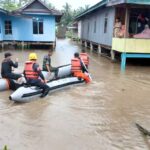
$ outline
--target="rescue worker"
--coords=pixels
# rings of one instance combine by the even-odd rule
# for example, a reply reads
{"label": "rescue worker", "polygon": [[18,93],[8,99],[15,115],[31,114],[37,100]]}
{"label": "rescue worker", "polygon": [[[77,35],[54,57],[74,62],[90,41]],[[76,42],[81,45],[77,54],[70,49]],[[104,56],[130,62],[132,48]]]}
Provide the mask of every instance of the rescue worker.
{"label": "rescue worker", "polygon": [[56,67],[52,67],[51,62],[51,57],[53,52],[50,50],[49,50],[47,55],[44,56],[43,61],[43,71],[48,71],[49,73],[54,72],[55,74],[55,78],[57,78],[58,74],[58,68]]}
{"label": "rescue worker", "polygon": [[71,61],[71,71],[73,76],[84,79],[86,83],[89,83],[90,81],[90,79],[87,73],[88,73],[88,72],[79,56],[79,53],[75,53],[74,56],[74,57]]}
{"label": "rescue worker", "polygon": [[12,61],[12,54],[8,52],[4,54],[4,58],[5,57],[3,61],[2,60],[1,69],[1,75],[2,77],[7,79],[9,82],[10,89],[15,90],[19,87],[21,86],[13,81],[15,80],[19,81],[22,77],[22,75],[20,74],[13,73],[12,70],[13,66],[14,68],[18,68],[18,59],[17,57],[15,62]]}
{"label": "rescue worker", "polygon": [[82,50],[81,54],[80,52],[80,57],[84,64],[85,64],[85,65],[87,69],[89,65],[89,57],[87,53],[86,54],[85,50]]}
{"label": "rescue worker", "polygon": [[43,91],[42,90],[42,95],[39,97],[44,97],[48,94],[50,89],[48,85],[46,85],[47,82],[44,77],[39,66],[36,61],[37,61],[37,57],[36,53],[30,53],[29,56],[29,61],[26,61],[24,70],[24,74],[27,81],[27,85],[28,84],[32,86],[36,86],[42,89]]}

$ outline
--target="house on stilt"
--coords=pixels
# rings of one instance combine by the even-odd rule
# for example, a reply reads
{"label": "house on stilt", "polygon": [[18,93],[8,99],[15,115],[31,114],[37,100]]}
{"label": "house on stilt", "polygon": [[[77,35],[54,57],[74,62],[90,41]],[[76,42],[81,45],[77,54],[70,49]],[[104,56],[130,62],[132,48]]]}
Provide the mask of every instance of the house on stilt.
{"label": "house on stilt", "polygon": [[27,4],[23,7],[17,10],[10,12],[0,9],[0,20],[0,28],[1,30],[0,35],[0,39],[2,47],[6,44],[12,44],[19,45],[21,44],[23,48],[26,44],[27,46],[34,45],[46,45],[51,46],[54,48],[56,44],[56,34],[55,32],[56,22],[60,21],[60,19],[62,15],[59,11],[52,9],[48,8],[41,0],[34,0]]}
{"label": "house on stilt", "polygon": [[[93,6],[84,12],[76,16],[75,20],[79,22],[80,35],[79,35],[83,45],[90,48],[92,50],[96,49],[98,53],[102,53],[102,49],[107,49],[110,53],[112,59],[114,60],[117,53],[121,54],[121,69],[125,71],[126,61],[127,58],[150,58],[150,4],[150,0],[102,0],[102,1]],[[117,25],[118,18],[120,25]]]}

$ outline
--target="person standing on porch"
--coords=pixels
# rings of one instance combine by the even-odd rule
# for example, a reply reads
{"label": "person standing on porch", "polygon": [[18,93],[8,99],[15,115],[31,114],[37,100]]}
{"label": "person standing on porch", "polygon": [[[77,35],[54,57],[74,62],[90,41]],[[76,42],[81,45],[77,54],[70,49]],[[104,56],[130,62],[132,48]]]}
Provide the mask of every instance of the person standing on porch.
{"label": "person standing on porch", "polygon": [[120,32],[122,25],[121,20],[120,22],[120,18],[117,18],[115,22],[114,29],[114,37],[118,37],[118,33]]}

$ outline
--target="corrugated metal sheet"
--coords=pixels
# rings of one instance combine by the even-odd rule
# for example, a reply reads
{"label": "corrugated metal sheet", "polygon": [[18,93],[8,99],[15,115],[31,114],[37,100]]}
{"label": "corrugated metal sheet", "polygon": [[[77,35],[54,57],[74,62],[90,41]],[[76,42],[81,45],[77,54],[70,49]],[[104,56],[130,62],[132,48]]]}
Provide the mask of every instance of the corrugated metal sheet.
{"label": "corrugated metal sheet", "polygon": [[146,5],[150,5],[150,0],[109,0],[107,6],[110,6],[117,5],[125,3],[132,4],[137,4]]}
{"label": "corrugated metal sheet", "polygon": [[127,3],[139,4],[144,5],[150,5],[150,0],[127,0]]}

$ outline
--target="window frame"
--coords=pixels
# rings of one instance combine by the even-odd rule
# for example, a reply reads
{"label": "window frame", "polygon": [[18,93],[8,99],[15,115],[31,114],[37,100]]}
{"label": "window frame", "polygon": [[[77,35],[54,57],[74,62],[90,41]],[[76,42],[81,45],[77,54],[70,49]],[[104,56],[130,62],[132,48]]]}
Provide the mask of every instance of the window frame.
{"label": "window frame", "polygon": [[97,20],[95,20],[94,23],[94,33],[96,33],[97,27]]}
{"label": "window frame", "polygon": [[104,33],[106,34],[107,33],[108,25],[108,13],[106,13],[104,19]]}
{"label": "window frame", "polygon": [[[33,34],[36,35],[43,35],[44,33],[44,21],[45,20],[41,19],[36,20],[38,19],[33,19],[32,25],[33,29]],[[41,27],[41,28],[40,29],[40,27]]]}
{"label": "window frame", "polygon": [[12,21],[10,20],[5,20],[5,35],[12,35],[13,34],[12,29]]}
{"label": "window frame", "polygon": [[89,35],[90,27],[90,23],[88,22],[87,32]]}

